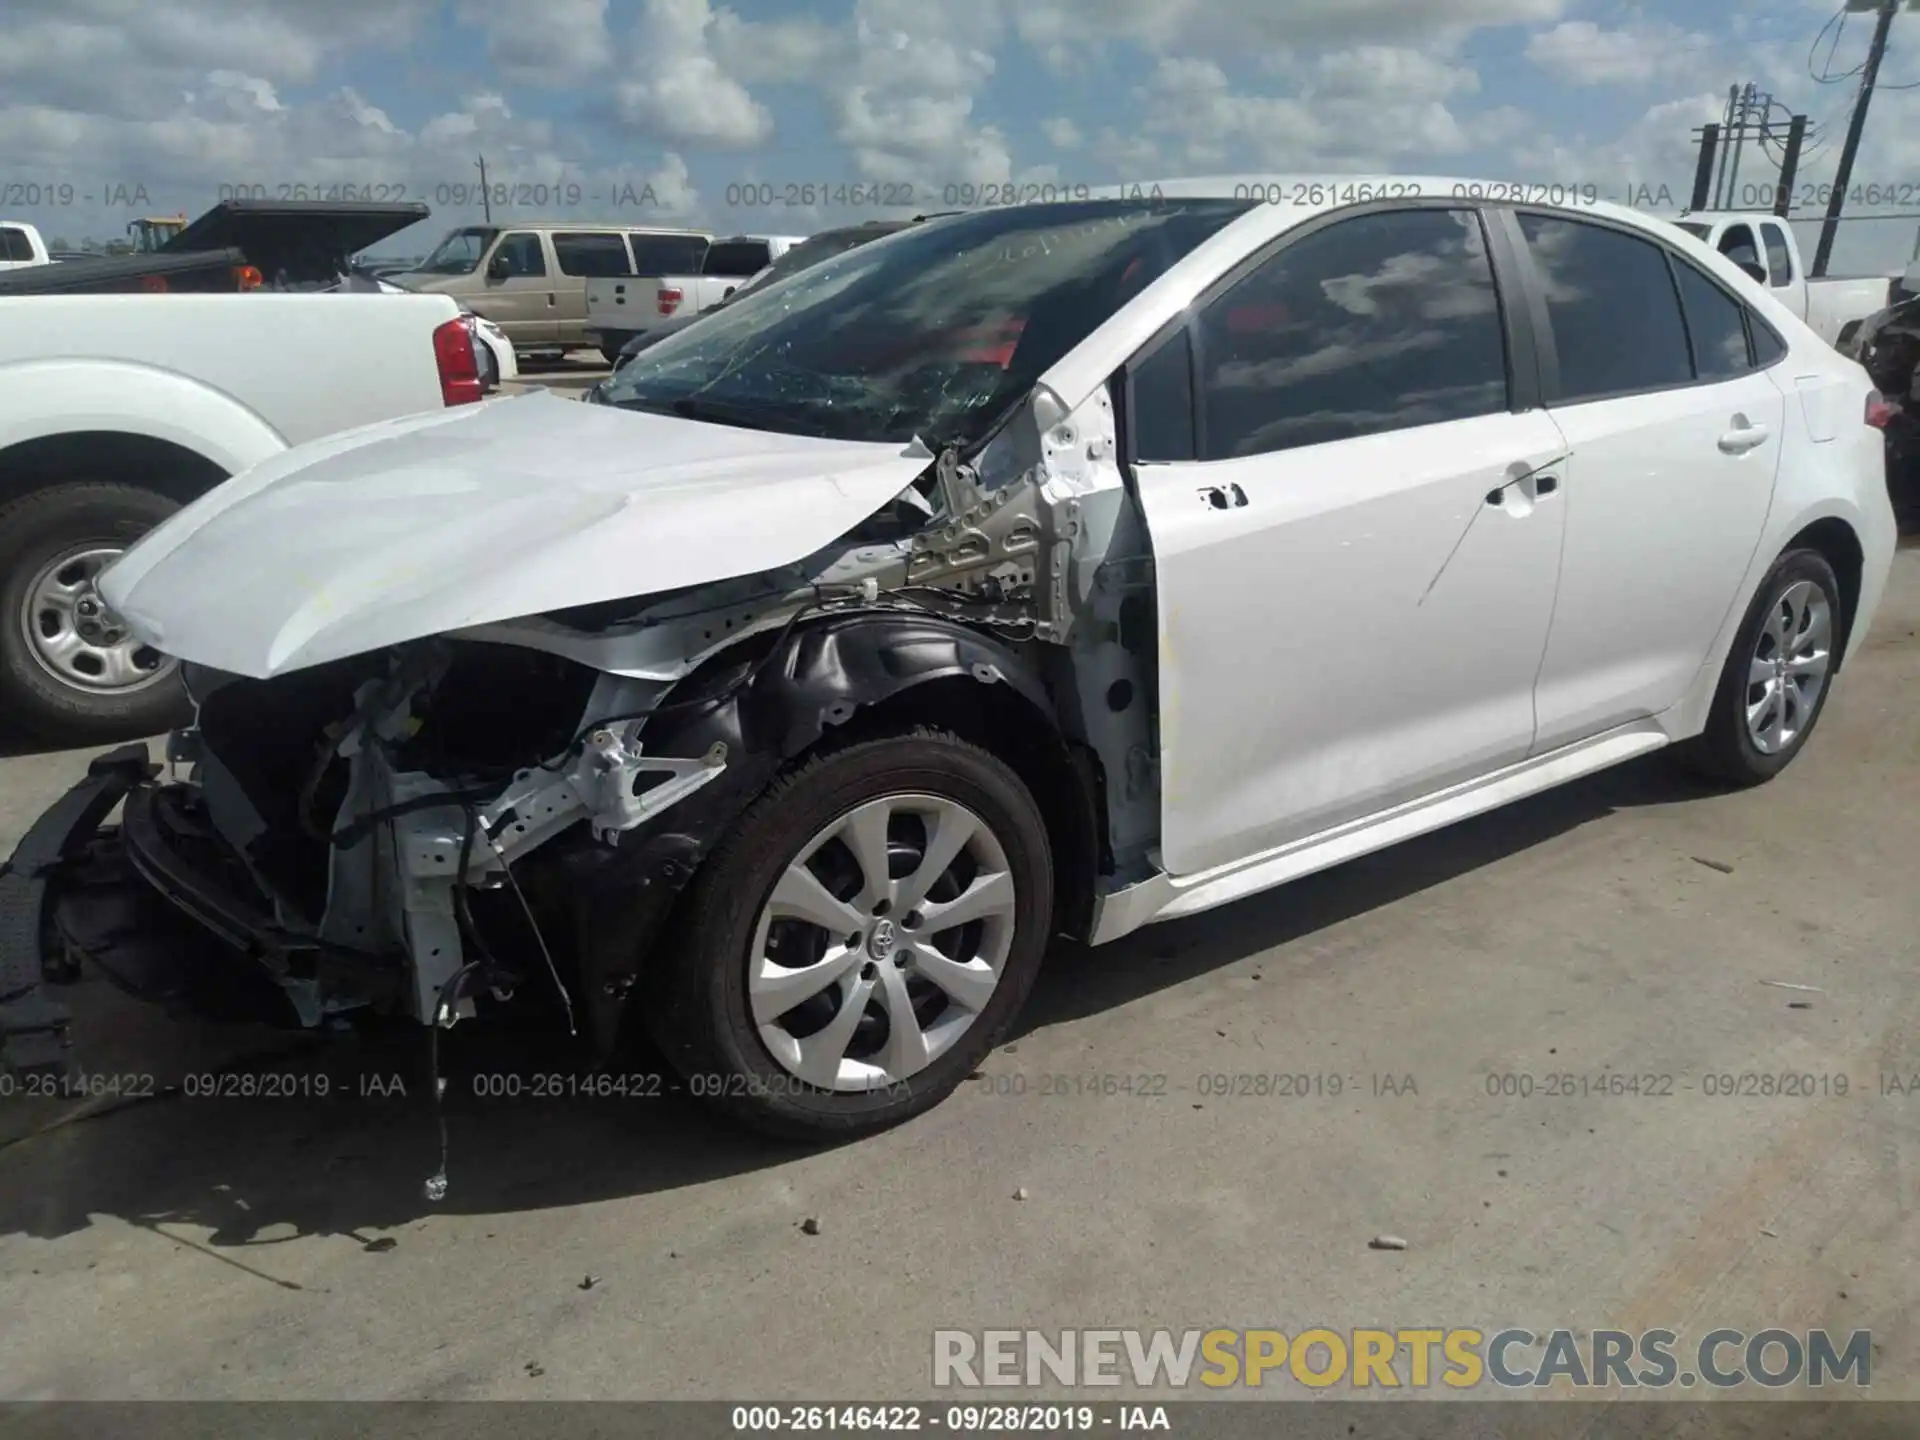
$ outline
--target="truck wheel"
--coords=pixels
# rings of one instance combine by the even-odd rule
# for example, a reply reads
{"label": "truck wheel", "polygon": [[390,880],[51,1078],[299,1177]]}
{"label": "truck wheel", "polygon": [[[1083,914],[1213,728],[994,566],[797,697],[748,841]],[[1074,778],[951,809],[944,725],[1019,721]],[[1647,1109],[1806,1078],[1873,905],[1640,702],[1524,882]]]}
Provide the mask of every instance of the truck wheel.
{"label": "truck wheel", "polygon": [[693,1095],[761,1132],[789,1140],[844,1139],[882,1129],[934,1106],[968,1077],[1012,1024],[1036,977],[1051,927],[1053,878],[1047,832],[1035,801],[1015,773],[987,752],[948,733],[923,729],[819,754],[770,787],[701,869],[642,998],[648,1030]]}
{"label": "truck wheel", "polygon": [[37,490],[0,509],[0,713],[8,724],[43,742],[72,746],[148,736],[185,722],[190,710],[176,662],[137,642],[105,607],[94,588],[98,575],[136,539],[180,508],[170,498],[134,486],[105,483],[70,483]]}

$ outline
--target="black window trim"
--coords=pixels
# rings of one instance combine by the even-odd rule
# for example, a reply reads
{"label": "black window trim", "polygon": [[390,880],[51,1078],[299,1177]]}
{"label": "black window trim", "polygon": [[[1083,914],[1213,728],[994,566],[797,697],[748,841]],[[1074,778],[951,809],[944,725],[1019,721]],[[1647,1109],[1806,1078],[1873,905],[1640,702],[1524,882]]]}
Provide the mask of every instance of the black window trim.
{"label": "black window trim", "polygon": [[[1749,374],[1761,373],[1785,360],[1790,349],[1783,337],[1746,300],[1735,294],[1706,268],[1690,260],[1664,238],[1609,216],[1581,213],[1523,203],[1498,206],[1509,215],[1513,237],[1520,243],[1517,259],[1527,293],[1543,374],[1543,403],[1550,409],[1599,403],[1663,393],[1707,385],[1732,383],[1729,379],[1701,379],[1694,362],[1690,332],[1673,265],[1686,262],[1740,306],[1748,328]],[[1662,254],[1687,342],[1690,377],[1683,381],[1569,399],[1565,398],[1558,370],[1557,347],[1545,300],[1545,290],[1518,225],[1521,214],[1606,229],[1653,246]],[[1781,353],[1765,365],[1753,363],[1757,352],[1750,327],[1756,323],[1763,325],[1781,346]]]}
{"label": "black window trim", "polygon": [[[1545,306],[1528,266],[1523,268],[1513,246],[1518,234],[1508,235],[1493,222],[1495,209],[1476,199],[1434,197],[1398,197],[1341,207],[1319,214],[1264,243],[1212,282],[1140,346],[1118,369],[1125,401],[1122,433],[1127,463],[1220,463],[1199,458],[1207,454],[1206,407],[1201,402],[1206,361],[1198,317],[1210,304],[1284,250],[1334,224],[1374,215],[1430,210],[1473,213],[1480,224],[1494,283],[1504,345],[1508,395],[1507,414],[1520,414],[1541,407],[1547,390],[1545,368],[1555,352],[1539,348],[1534,332],[1545,315],[1524,319],[1509,297],[1517,293],[1527,299],[1529,309]],[[1189,397],[1194,454],[1177,460],[1139,461],[1134,429],[1136,372],[1180,331],[1186,331],[1189,349]]]}

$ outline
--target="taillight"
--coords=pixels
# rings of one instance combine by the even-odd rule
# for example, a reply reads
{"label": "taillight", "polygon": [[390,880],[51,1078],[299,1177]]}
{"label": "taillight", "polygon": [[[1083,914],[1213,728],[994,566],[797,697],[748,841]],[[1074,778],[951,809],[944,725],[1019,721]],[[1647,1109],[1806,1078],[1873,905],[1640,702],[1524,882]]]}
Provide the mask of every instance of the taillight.
{"label": "taillight", "polygon": [[1868,426],[1884,430],[1892,419],[1894,412],[1893,408],[1878,391],[1871,391],[1867,396],[1865,408],[1865,422]]}
{"label": "taillight", "polygon": [[672,316],[684,299],[682,289],[662,287],[657,290],[657,310],[661,316]]}
{"label": "taillight", "polygon": [[259,289],[263,284],[263,278],[259,269],[251,265],[235,266],[232,272],[237,289],[244,292]]}
{"label": "taillight", "polygon": [[170,289],[167,280],[163,277],[155,275],[149,275],[141,278],[139,282],[139,289],[145,293],[165,293]]}
{"label": "taillight", "polygon": [[472,335],[463,320],[457,317],[438,326],[433,333],[433,344],[444,404],[449,406],[480,401],[482,389]]}

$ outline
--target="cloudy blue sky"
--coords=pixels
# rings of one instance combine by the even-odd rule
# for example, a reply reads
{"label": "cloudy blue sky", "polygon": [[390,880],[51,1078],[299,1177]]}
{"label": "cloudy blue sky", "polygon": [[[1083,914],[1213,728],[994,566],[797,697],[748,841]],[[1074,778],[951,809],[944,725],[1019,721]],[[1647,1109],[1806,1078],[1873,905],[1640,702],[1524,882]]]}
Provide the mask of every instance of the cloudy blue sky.
{"label": "cloudy blue sky", "polygon": [[[1639,6],[1599,0],[638,0],[7,0],[0,28],[0,212],[67,239],[118,234],[130,212],[198,212],[226,186],[370,186],[433,204],[432,233],[478,216],[475,154],[525,202],[519,216],[693,221],[724,229],[795,233],[867,212],[860,183],[935,207],[978,186],[1110,183],[1230,170],[1452,173],[1589,185],[1616,199],[1639,186],[1685,198],[1692,170],[1692,128],[1720,114],[1729,84],[1752,80],[1816,125],[1802,180],[1817,185],[1831,176],[1872,17],[1832,24],[1841,0],[1664,0]],[[1912,86],[1876,95],[1855,186],[1909,187],[1902,210],[1920,209],[1920,12],[1898,19],[1882,82]],[[1919,220],[1844,226],[1835,270],[1907,260]],[[1767,182],[1773,170],[1750,151],[1742,178]],[[414,232],[396,250],[414,253],[435,236]]]}

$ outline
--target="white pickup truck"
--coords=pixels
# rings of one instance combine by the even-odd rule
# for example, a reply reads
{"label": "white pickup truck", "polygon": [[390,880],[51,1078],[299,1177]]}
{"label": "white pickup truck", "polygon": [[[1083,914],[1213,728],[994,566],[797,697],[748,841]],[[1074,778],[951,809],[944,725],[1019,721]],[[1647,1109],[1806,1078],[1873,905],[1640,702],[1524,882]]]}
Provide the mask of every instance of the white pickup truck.
{"label": "white pickup truck", "polygon": [[0,220],[0,271],[50,263],[52,257],[40,233],[35,226],[21,221]]}
{"label": "white pickup truck", "polygon": [[481,399],[482,386],[469,333],[451,296],[400,294],[132,294],[0,296],[0,728],[72,745],[158,733],[178,721],[184,698],[174,663],[133,640],[99,599],[94,580],[138,535],[228,478],[297,444],[419,412]]}
{"label": "white pickup truck", "polygon": [[1753,213],[1709,214],[1697,211],[1674,222],[1710,247],[1733,261],[1803,320],[1830,345],[1841,345],[1855,325],[1891,304],[1898,276],[1809,278],[1791,226],[1773,214]]}
{"label": "white pickup truck", "polygon": [[615,363],[623,345],[661,320],[698,314],[721,301],[804,239],[796,236],[735,236],[710,242],[697,272],[589,279],[587,286],[587,327],[589,343],[598,346],[610,364]]}

